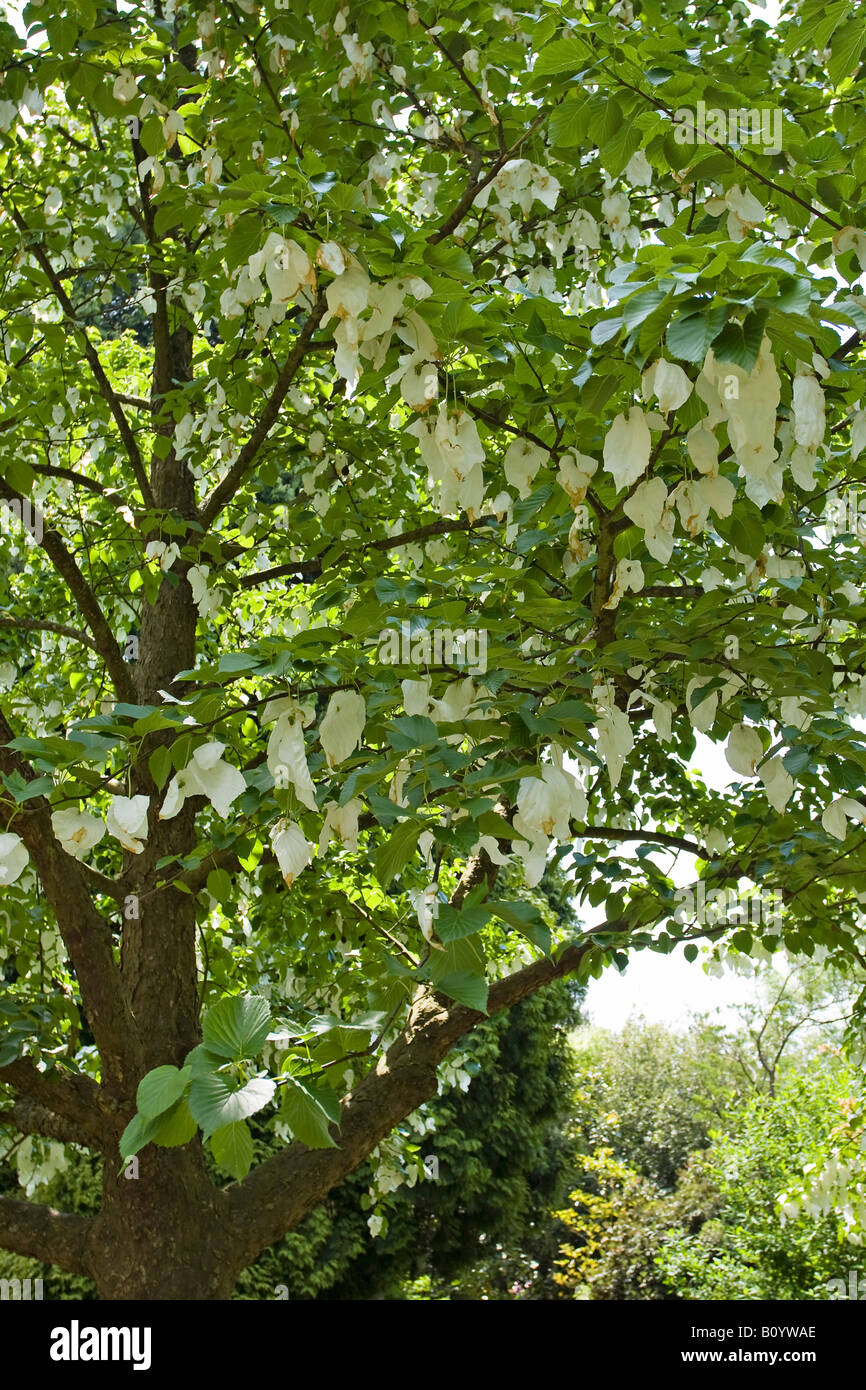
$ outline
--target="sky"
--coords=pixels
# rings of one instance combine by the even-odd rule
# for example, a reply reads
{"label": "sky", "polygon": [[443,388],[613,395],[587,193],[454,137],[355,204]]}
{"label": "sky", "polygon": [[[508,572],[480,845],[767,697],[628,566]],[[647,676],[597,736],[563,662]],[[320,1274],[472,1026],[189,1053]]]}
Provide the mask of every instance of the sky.
{"label": "sky", "polygon": [[[725,1009],[750,997],[753,987],[749,981],[729,970],[720,977],[709,976],[703,970],[700,959],[691,963],[686,961],[679,946],[670,956],[644,949],[633,954],[623,975],[613,966],[607,968],[600,979],[589,982],[584,1012],[592,1023],[614,1030],[620,1030],[631,1015],[643,1014],[648,1020],[679,1028],[687,1026],[690,1013]],[[730,769],[725,759],[723,747],[696,731],[697,749],[688,766],[699,773],[709,788],[722,791],[731,783],[743,780]],[[682,851],[671,855],[668,871],[678,887],[696,881],[695,857]],[[586,918],[586,926],[604,919],[603,908]]]}

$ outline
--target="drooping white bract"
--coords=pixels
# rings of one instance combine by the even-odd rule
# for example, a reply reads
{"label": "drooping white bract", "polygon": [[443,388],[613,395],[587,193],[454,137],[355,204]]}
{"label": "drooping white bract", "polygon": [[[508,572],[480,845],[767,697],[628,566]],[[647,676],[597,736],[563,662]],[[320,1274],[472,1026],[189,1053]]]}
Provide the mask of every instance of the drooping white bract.
{"label": "drooping white bract", "polygon": [[859,409],[852,418],[850,427],[851,439],[851,459],[856,460],[866,446],[866,409]]}
{"label": "drooping white bract", "polygon": [[725,752],[726,761],[733,770],[743,776],[752,777],[756,775],[756,764],[763,756],[763,744],[757,729],[739,722],[732,728]]}
{"label": "drooping white bract", "polygon": [[0,834],[0,886],[8,886],[17,881],[29,862],[29,854],[23,842],[18,835],[10,832]]}
{"label": "drooping white bract", "polygon": [[220,816],[226,817],[232,804],[246,789],[246,782],[241,772],[222,758],[225,745],[218,742],[208,742],[197,748],[187,766],[175,775],[169,784],[160,814],[160,820],[171,819],[179,813],[188,796],[205,795]]}
{"label": "drooping white bract", "polygon": [[672,719],[677,707],[672,702],[659,699],[650,695],[644,695],[647,701],[652,707],[652,721],[659,739],[663,743],[669,742],[672,738]]}
{"label": "drooping white bract", "polygon": [[585,820],[587,806],[586,793],[574,776],[560,768],[546,763],[538,765],[542,776],[522,778],[519,783],[514,828],[532,840],[545,835],[566,841],[571,838],[570,819]]}
{"label": "drooping white bract", "polygon": [[710,691],[693,705],[692,698],[696,692],[705,690],[711,683],[710,676],[695,676],[689,681],[685,693],[685,707],[692,726],[705,734],[714,723],[719,704],[720,692],[718,688]]}
{"label": "drooping white bract", "polygon": [[505,163],[492,181],[479,191],[474,200],[474,207],[487,208],[491,192],[503,207],[509,207],[515,204],[525,213],[529,212],[533,202],[536,198],[552,211],[555,207],[560,190],[560,184],[548,171],[524,158],[510,160]]}
{"label": "drooping white bract", "polygon": [[767,215],[764,206],[747,190],[741,190],[738,184],[734,184],[726,193],[723,201],[728,210],[727,223],[728,235],[732,241],[741,241],[749,230],[763,222]]}
{"label": "drooping white bract", "polygon": [[693,389],[693,383],[684,371],[678,366],[660,358],[642,373],[642,393],[644,402],[648,402],[654,395],[657,399],[659,408],[663,413],[677,409],[685,403]]}
{"label": "drooping white bract", "polygon": [[762,765],[758,771],[759,776],[765,787],[768,799],[775,810],[781,814],[784,810],[794,790],[794,780],[785,767],[782,758],[776,755]]}
{"label": "drooping white bract", "polygon": [[343,250],[336,241],[330,240],[319,245],[316,254],[316,263],[335,276],[339,276],[345,272],[347,263]]}
{"label": "drooping white bract", "polygon": [[726,419],[729,439],[742,475],[746,478],[745,494],[760,507],[771,501],[781,502],[783,494],[781,465],[777,461],[775,442],[776,423],[781,391],[781,385],[768,337],[764,335],[753,371],[749,373],[729,362],[715,360],[712,349],[708,350],[702,371],[696,383],[697,395],[708,405],[710,413],[705,425],[710,428]]}
{"label": "drooping white bract", "polygon": [[282,818],[270,831],[273,849],[286,885],[291,888],[293,882],[307,865],[311,862],[313,846],[307,841],[299,824]]}
{"label": "drooping white bract", "polygon": [[822,389],[816,377],[810,374],[798,374],[794,379],[792,400],[794,436],[796,443],[813,453],[823,441],[826,427],[824,398]]}
{"label": "drooping white bract", "polygon": [[432,706],[431,689],[431,677],[427,675],[417,680],[408,679],[401,680],[401,687],[405,712],[409,716],[428,715]]}
{"label": "drooping white bract", "polygon": [[112,92],[114,99],[126,105],[139,94],[135,77],[130,69],[123,67],[119,72],[114,82]]}
{"label": "drooping white bract", "polygon": [[330,769],[348,757],[361,742],[366,720],[366,708],[364,698],[356,691],[337,691],[331,696],[327,710],[319,726],[319,737]]}
{"label": "drooping white bract", "polygon": [[698,471],[703,474],[714,474],[718,472],[718,465],[719,443],[712,431],[706,427],[705,423],[701,422],[688,431],[686,438],[686,444],[691,459]]}
{"label": "drooping white bract", "polygon": [[320,857],[324,854],[332,839],[336,839],[339,844],[350,851],[356,851],[358,847],[358,827],[359,817],[363,809],[363,802],[358,798],[354,798],[341,807],[336,802],[330,801],[326,803],[324,809],[326,813],[319,838],[318,851]]}
{"label": "drooping white bract", "polygon": [[673,549],[674,511],[663,479],[655,477],[641,482],[632,495],[623,505],[623,510],[628,517],[644,530],[644,542],[653,558],[663,563],[669,561]]}
{"label": "drooping white bract", "polygon": [[[542,776],[522,778],[519,784],[513,826],[522,838],[515,838],[510,848],[523,862],[525,880],[529,886],[536,886],[543,874],[552,839],[568,840],[571,836],[570,821],[572,817],[585,821],[587,804],[585,791],[573,775],[564,770],[562,749],[554,743],[551,747],[552,762],[537,765]],[[494,837],[486,836],[479,841],[495,864],[504,862]]]}
{"label": "drooping white bract", "polygon": [[51,822],[54,833],[65,851],[77,859],[83,859],[89,850],[99,843],[106,833],[106,827],[102,819],[75,808],[66,808],[52,813]]}
{"label": "drooping white bract", "polygon": [[603,607],[612,610],[617,608],[623,595],[630,590],[638,593],[644,586],[644,574],[642,566],[639,562],[621,558],[617,563],[612,591]]}
{"label": "drooping white bract", "polygon": [[450,412],[444,403],[439,406],[435,424],[429,416],[412,422],[405,431],[418,439],[421,457],[428,470],[430,487],[438,492],[439,515],[446,516],[465,510],[471,521],[480,515],[484,497],[484,478],[482,466],[485,456],[474,420],[466,411]]}
{"label": "drooping white bract", "polygon": [[627,181],[634,186],[643,187],[649,187],[653,180],[653,169],[643,150],[637,150],[626,166],[624,173]]}
{"label": "drooping white bract", "polygon": [[584,501],[592,477],[598,469],[598,461],[591,456],[580,453],[574,454],[567,453],[561,456],[557,474],[557,481],[567,494],[573,507],[577,507]]}
{"label": "drooping white bract", "polygon": [[720,827],[712,827],[705,832],[704,839],[704,844],[707,851],[713,854],[724,854],[728,848],[728,841],[727,837]]}
{"label": "drooping white bract", "polygon": [[852,249],[859,263],[861,271],[866,271],[866,232],[848,224],[836,233],[833,239],[834,250],[837,255],[841,255]]}
{"label": "drooping white bract", "polygon": [[297,295],[303,285],[315,289],[316,279],[315,269],[309,257],[300,245],[286,239],[276,232],[270,232],[261,250],[251,256],[249,262],[249,273],[254,278],[259,278],[263,271],[274,304],[285,308]]}
{"label": "drooping white bract", "polygon": [[506,452],[503,463],[506,480],[510,486],[516,487],[522,499],[530,495],[530,486],[538,470],[549,459],[548,451],[525,439],[515,439]]}
{"label": "drooping white bract", "polygon": [[621,413],[616,416],[606,436],[603,449],[604,468],[613,476],[618,492],[629,487],[646,471],[649,463],[651,447],[651,438],[644,411],[639,407],[633,407],[625,414]]}
{"label": "drooping white bract", "polygon": [[839,840],[845,840],[847,833],[847,823],[850,818],[860,824],[866,824],[866,808],[857,800],[847,797],[841,797],[833,801],[824,811],[822,817],[822,825],[825,830]]}
{"label": "drooping white bract", "polygon": [[432,940],[439,907],[438,886],[434,882],[421,889],[411,889],[408,894],[412,905],[416,912],[417,918],[423,937],[433,945],[439,945]]}
{"label": "drooping white bract", "polygon": [[705,528],[711,507],[722,517],[730,516],[736,495],[736,488],[726,477],[716,474],[684,481],[675,488],[671,495],[671,501],[675,503],[684,529],[692,537],[699,535]]}
{"label": "drooping white bract", "polygon": [[[466,677],[461,680],[453,681],[446,686],[441,697],[432,699],[428,715],[434,723],[452,723],[459,724],[466,720],[477,696],[477,690],[472,677]],[[446,741],[450,743],[460,743],[463,738],[463,733],[448,736]],[[476,714],[477,719],[484,716]]]}
{"label": "drooping white bract", "polygon": [[295,699],[287,698],[269,703],[265,713],[268,718],[275,718],[275,723],[269,739],[267,751],[267,767],[278,786],[283,786],[284,769],[288,780],[302,804],[313,810],[317,809],[315,790],[307,762],[303,729],[312,719],[310,708],[304,709]]}
{"label": "drooping white bract", "polygon": [[208,588],[208,579],[210,572],[210,566],[192,564],[187,571],[187,577],[194,601],[202,618],[206,619],[215,615],[222,607],[223,592],[220,588]]}
{"label": "drooping white bract", "polygon": [[615,691],[611,684],[599,683],[593,693],[596,712],[596,723],[598,734],[598,749],[606,765],[611,786],[615,789],[619,782],[626,758],[635,745],[630,721],[626,712],[618,708],[615,702]]}
{"label": "drooping white bract", "polygon": [[800,698],[791,696],[780,699],[780,711],[783,722],[801,731],[805,731],[810,725],[812,717],[805,709]]}
{"label": "drooping white bract", "polygon": [[150,799],[147,795],[137,795],[131,798],[123,796],[113,796],[106,815],[106,825],[109,834],[119,840],[124,849],[135,854],[141,853],[148,834],[148,811]]}

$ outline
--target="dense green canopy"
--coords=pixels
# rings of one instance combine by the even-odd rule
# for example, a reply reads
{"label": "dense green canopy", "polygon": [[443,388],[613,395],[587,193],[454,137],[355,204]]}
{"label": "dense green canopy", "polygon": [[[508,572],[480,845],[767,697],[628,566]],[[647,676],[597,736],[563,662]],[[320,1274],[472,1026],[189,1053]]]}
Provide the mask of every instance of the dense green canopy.
{"label": "dense green canopy", "polygon": [[[866,763],[862,515],[866,120],[860,75],[866,16],[849,0],[805,1],[771,27],[739,3],[435,4],[97,4],[51,0],[0,26],[0,494],[5,542],[0,577],[0,774],[5,1121],[15,1132],[83,1143],[150,1164],[167,1226],[195,1189],[212,1218],[207,1252],[177,1235],[162,1264],[216,1268],[214,1289],[297,1222],[436,1088],[435,1066],[478,1020],[574,970],[583,979],[640,947],[788,950],[860,959]],[[16,1209],[0,1238],[28,1255],[49,1243],[108,1290],[110,1254],[128,1224],[147,1223],[145,1183],[107,1184],[98,1221],[44,1229]],[[533,891],[551,855],[569,864],[575,890],[607,920],[580,940]],[[292,1144],[225,1192],[205,1184],[197,1134],[226,1174],[242,1179],[253,1158],[248,1116],[262,1112]],[[724,746],[737,783],[720,795],[689,768],[699,732]],[[677,896],[669,873],[672,848],[698,857],[702,892]]]}

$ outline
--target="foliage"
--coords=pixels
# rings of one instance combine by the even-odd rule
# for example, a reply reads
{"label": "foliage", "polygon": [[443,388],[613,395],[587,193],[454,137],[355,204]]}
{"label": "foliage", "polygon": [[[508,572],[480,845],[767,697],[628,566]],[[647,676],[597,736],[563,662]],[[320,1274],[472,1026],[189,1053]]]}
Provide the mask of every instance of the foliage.
{"label": "foliage", "polygon": [[557,1215],[571,1235],[562,1245],[554,1282],[571,1292],[571,1297],[595,1300],[666,1300],[677,1297],[665,1283],[658,1266],[658,1256],[672,1228],[685,1233],[698,1233],[719,1209],[719,1195],[713,1183],[699,1169],[687,1164],[673,1193],[664,1193],[650,1181],[614,1157],[611,1150],[603,1148],[582,1158],[581,1167],[591,1186],[574,1190],[569,1196],[570,1205]]}
{"label": "foliage", "polygon": [[610,1151],[625,1165],[661,1189],[672,1189],[689,1153],[708,1144],[710,1130],[721,1123],[742,1094],[743,1085],[728,1057],[723,1027],[700,1020],[683,1033],[633,1018],[616,1034],[586,1027],[576,1033],[575,1141],[583,1152]]}
{"label": "foliage", "polygon": [[844,1221],[832,1210],[818,1216],[795,1214],[784,1217],[778,1196],[806,1166],[826,1156],[835,1130],[849,1108],[856,1078],[847,1067],[818,1066],[815,1058],[809,1071],[788,1077],[774,1096],[755,1096],[734,1115],[727,1134],[717,1136],[711,1149],[697,1160],[704,1175],[718,1189],[720,1209],[717,1218],[709,1221],[694,1235],[683,1232],[663,1243],[657,1260],[666,1282],[685,1299],[828,1299],[830,1280],[841,1278],[847,1282],[850,1269],[863,1271],[861,1255],[845,1240]]}
{"label": "foliage", "polygon": [[[225,1296],[243,1265],[302,1219],[433,1093],[437,1064],[483,1019],[568,974],[583,981],[638,949],[788,950],[840,964],[862,958],[864,615],[857,493],[866,478],[862,375],[866,120],[861,67],[866,17],[844,0],[796,0],[775,28],[751,19],[744,4],[590,0],[582,7],[365,3],[111,4],[58,0],[0,22],[0,500],[9,543],[0,583],[0,845],[3,1126],[116,1156],[138,1156],[151,1183],[108,1185],[92,1226],[0,1215],[0,1238],[35,1258],[58,1239],[107,1296]],[[531,896],[550,860],[567,861],[574,892],[605,919],[583,936]],[[683,904],[658,853],[687,849],[724,920]],[[699,732],[724,745],[736,782],[723,796],[689,769]],[[287,1146],[254,1165],[252,1114]],[[141,1263],[116,1258],[118,1240],[152,1231]],[[724,133],[695,132],[697,109],[731,113]],[[753,911],[771,890],[781,893],[780,912]],[[220,1166],[216,1193],[198,1140]]]}

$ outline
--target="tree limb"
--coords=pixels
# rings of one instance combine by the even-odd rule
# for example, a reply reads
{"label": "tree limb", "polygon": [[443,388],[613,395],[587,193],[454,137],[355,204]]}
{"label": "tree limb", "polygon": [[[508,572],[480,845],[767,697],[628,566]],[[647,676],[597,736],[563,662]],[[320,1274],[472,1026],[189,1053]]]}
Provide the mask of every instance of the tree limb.
{"label": "tree limb", "polygon": [[95,640],[80,630],[66,625],[46,620],[22,618],[15,618],[4,616],[0,618],[0,627],[8,627],[29,630],[45,630],[69,637],[87,646],[95,652],[99,651]]}
{"label": "tree limb", "polygon": [[[253,1170],[243,1181],[226,1189],[227,1207],[243,1267],[264,1249],[296,1226],[311,1209],[364,1160],[395,1125],[437,1093],[437,1066],[459,1039],[477,1025],[485,1015],[464,1006],[453,1007],[432,991],[426,991],[415,1003],[403,1033],[344,1103],[337,1149],[313,1150],[297,1141]],[[568,947],[556,961],[548,956],[491,985],[488,1003],[488,1015],[498,1013],[536,992],[540,988],[573,972],[593,943],[588,941]]]}
{"label": "tree limb", "polygon": [[[129,669],[123,659],[121,650],[97,600],[79,567],[56,530],[50,529],[44,532],[41,544],[55,569],[67,586],[92,634],[94,648],[104,661],[119,699],[135,704],[136,697],[134,684]],[[0,478],[0,498],[18,503],[23,510],[25,499]]]}
{"label": "tree limb", "polygon": [[232,498],[257,457],[259,449],[276,421],[281,405],[304,358],[311,340],[325,312],[326,304],[325,295],[321,292],[298,335],[297,339],[278,376],[274,388],[251,433],[225,478],[217,485],[203,504],[200,515],[201,523],[206,530]]}
{"label": "tree limb", "polygon": [[22,1057],[0,1068],[0,1085],[7,1085],[30,1106],[55,1118],[69,1129],[69,1141],[103,1146],[111,1140],[102,1105],[103,1099],[99,1085],[84,1073],[64,1073],[57,1069],[50,1072],[41,1072],[29,1058]]}
{"label": "tree limb", "polygon": [[0,1247],[21,1255],[41,1260],[77,1274],[87,1274],[87,1251],[93,1223],[89,1218],[60,1212],[41,1204],[0,1196]]}
{"label": "tree limb", "polygon": [[152,508],[154,503],[143,460],[136,440],[118,397],[105,372],[98,354],[85,329],[76,319],[75,310],[44,248],[15,207],[11,206],[13,220],[19,229],[28,239],[28,248],[39,264],[69,324],[81,333],[84,354],[101,394],[106,401],[116,424],[146,507]]}

